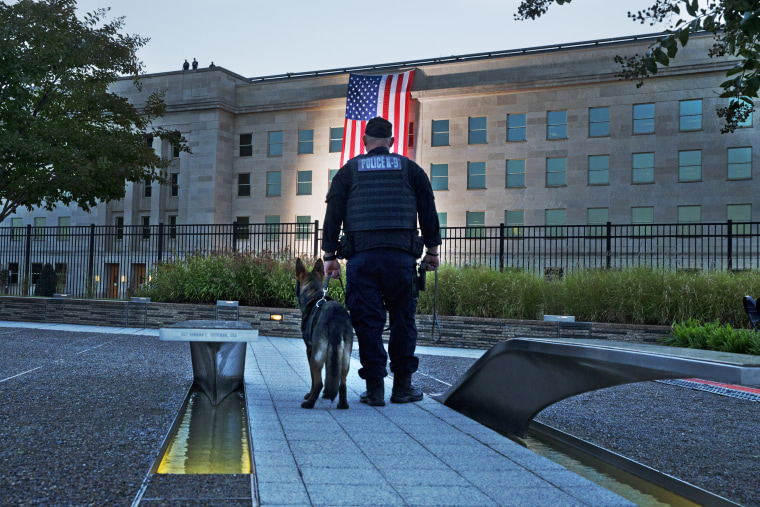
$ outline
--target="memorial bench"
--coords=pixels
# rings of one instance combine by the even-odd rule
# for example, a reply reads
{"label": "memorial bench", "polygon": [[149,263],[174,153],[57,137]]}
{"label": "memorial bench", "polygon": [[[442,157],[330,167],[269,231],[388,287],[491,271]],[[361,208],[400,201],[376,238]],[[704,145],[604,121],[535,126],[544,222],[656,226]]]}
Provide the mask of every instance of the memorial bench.
{"label": "memorial bench", "polygon": [[760,357],[747,355],[646,344],[633,344],[590,339],[550,339],[516,338],[497,344],[485,353],[452,387],[435,398],[451,408],[485,425],[505,433],[524,436],[532,419],[544,408],[565,398],[586,392],[622,384],[653,380],[697,377],[726,383],[746,385],[760,385]]}

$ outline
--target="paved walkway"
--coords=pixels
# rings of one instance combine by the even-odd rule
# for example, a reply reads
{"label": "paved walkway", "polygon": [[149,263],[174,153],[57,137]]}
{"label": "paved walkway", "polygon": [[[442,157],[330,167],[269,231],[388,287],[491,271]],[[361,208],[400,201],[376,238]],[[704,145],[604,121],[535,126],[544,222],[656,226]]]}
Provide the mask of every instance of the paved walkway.
{"label": "paved walkway", "polygon": [[[321,399],[313,410],[301,409],[300,404],[310,385],[304,345],[300,340],[261,337],[250,345],[246,366],[246,393],[259,497],[262,505],[440,505],[444,506],[469,505],[563,506],[568,505],[634,505],[622,498],[427,397],[418,403],[372,407],[358,402],[358,393],[364,390],[363,382],[355,373],[359,365],[353,360],[349,377],[349,410],[337,410],[334,403]],[[386,402],[392,385],[389,380],[386,384]]]}
{"label": "paved walkway", "polygon": [[[253,442],[255,471],[253,500],[223,505],[354,505],[367,506],[395,505],[444,506],[468,505],[563,506],[568,505],[617,506],[633,504],[427,397],[419,403],[370,407],[358,402],[358,393],[365,389],[357,374],[358,361],[352,360],[349,382],[349,410],[336,410],[335,404],[321,399],[313,410],[301,409],[300,404],[311,383],[302,340],[261,337],[249,344],[245,373],[250,435]],[[0,322],[0,327],[33,328],[65,331],[157,336],[159,330],[10,322]],[[213,479],[202,476],[154,477],[159,485],[174,490],[195,490],[187,481],[202,483]],[[421,348],[418,353],[477,356],[483,352],[455,349]],[[386,382],[386,402],[389,398],[391,384]]]}

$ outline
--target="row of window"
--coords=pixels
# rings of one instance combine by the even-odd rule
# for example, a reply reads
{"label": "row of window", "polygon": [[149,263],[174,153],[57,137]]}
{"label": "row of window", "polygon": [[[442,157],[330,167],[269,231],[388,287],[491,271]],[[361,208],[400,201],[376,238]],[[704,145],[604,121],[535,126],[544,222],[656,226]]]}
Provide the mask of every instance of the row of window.
{"label": "row of window", "polygon": [[[33,220],[34,223],[31,229],[31,233],[32,239],[37,241],[44,240],[47,234],[47,219],[44,217],[35,217]],[[58,217],[57,222],[56,236],[59,241],[68,241],[70,237],[71,217]],[[19,240],[25,235],[25,231],[23,222],[23,218],[11,218],[11,235],[13,240]]]}
{"label": "row of window", "polygon": [[[271,131],[267,133],[267,155],[271,157],[283,156],[283,131]],[[314,154],[314,129],[303,129],[298,131],[298,154]],[[239,135],[239,157],[251,157],[253,154],[253,133],[247,133]],[[330,152],[340,152],[342,149],[343,127],[330,128],[329,149]]]}
{"label": "row of window", "polygon": [[[727,180],[744,180],[752,178],[752,147],[739,147],[727,149]],[[678,173],[678,182],[694,182],[702,180],[702,150],[684,150],[679,152]],[[646,184],[655,182],[655,156],[654,152],[632,154],[631,167],[631,183],[636,184]],[[588,175],[587,180],[589,185],[608,185],[610,181],[610,155],[593,155],[588,157],[587,171]],[[545,186],[550,187],[561,187],[566,185],[567,163],[566,157],[547,157],[545,161]],[[525,188],[526,163],[524,159],[506,160],[505,175],[505,188]],[[467,162],[467,189],[486,189],[486,162]],[[431,164],[430,177],[433,190],[448,190],[449,170],[448,164]]]}
{"label": "row of window", "polygon": [[[702,113],[703,103],[702,99],[679,101],[679,131],[684,132],[702,130]],[[655,103],[633,104],[632,119],[632,134],[655,134]],[[610,106],[589,108],[588,121],[588,137],[610,137]],[[566,109],[546,112],[546,140],[562,140],[568,138],[568,115]],[[507,123],[506,142],[523,142],[527,140],[527,113],[507,114]],[[469,117],[468,122],[468,144],[487,144],[487,117]],[[432,120],[431,146],[450,146],[450,129],[449,120]],[[739,127],[752,127],[752,113],[741,123]]]}
{"label": "row of window", "polygon": [[[19,284],[19,262],[8,262],[8,284]],[[43,266],[43,263],[32,262],[30,266],[31,281],[32,285],[36,285],[38,283]],[[55,263],[54,270],[58,278],[65,280],[68,268],[66,263]]]}
{"label": "row of window", "polygon": [[[679,101],[679,132],[697,131],[702,129],[703,99]],[[632,105],[632,134],[655,134],[655,103],[645,103]],[[589,108],[588,121],[588,137],[610,137],[610,106]],[[546,140],[561,140],[568,138],[568,110],[546,111]],[[527,113],[507,114],[507,127],[506,142],[523,142],[527,140]],[[487,116],[468,118],[468,145],[487,144]],[[450,145],[450,119],[432,120],[431,131],[431,146],[437,147]],[[298,133],[298,143],[297,154],[314,154],[314,129],[300,129]],[[268,131],[267,136],[267,156],[274,157],[283,155],[283,131]],[[340,152],[342,148],[343,127],[336,127],[329,130],[329,152]],[[239,135],[239,157],[249,157],[253,156],[253,133]],[[414,123],[410,123],[409,130],[408,147],[414,147]],[[751,112],[746,120],[741,123],[739,127],[750,127],[754,124]]]}
{"label": "row of window", "polygon": [[[699,225],[688,225],[701,223],[701,205],[683,205],[677,207],[677,222],[682,225],[677,228],[677,234],[700,234]],[[732,204],[726,206],[726,219],[737,223],[732,226],[732,234],[750,234],[750,225],[746,223],[751,221],[751,204]],[[644,206],[642,207],[631,207],[631,223],[634,227],[632,233],[637,236],[652,235],[652,224],[654,224],[654,206]],[[601,236],[605,234],[604,227],[609,220],[609,208],[587,208],[587,224],[600,226],[587,229],[587,235],[592,236]],[[547,235],[564,235],[565,217],[566,209],[545,209],[544,214],[544,225],[558,228],[547,231]],[[523,235],[521,227],[525,225],[524,218],[524,210],[506,210],[504,214],[504,222],[509,237],[519,237]],[[476,229],[485,226],[485,211],[466,211],[466,226],[475,229],[467,231],[468,237],[477,237],[483,233],[482,229]],[[445,228],[447,222],[447,213],[438,213],[440,225]]]}
{"label": "row of window", "polygon": [[[727,149],[727,180],[745,180],[752,178],[752,147],[739,147]],[[702,181],[702,150],[684,150],[679,152],[678,182]],[[655,153],[632,153],[631,170],[631,183],[636,184],[646,184],[655,182]],[[609,185],[610,155],[593,155],[588,157],[588,185]],[[548,188],[566,186],[567,161],[566,157],[551,157],[545,159],[545,183]],[[526,161],[522,159],[506,160],[505,175],[505,188],[526,188]],[[467,162],[467,189],[486,189],[486,161]],[[442,191],[449,189],[449,164],[430,164],[430,178],[433,190]],[[282,171],[268,171],[266,177],[266,196],[273,197],[282,196]],[[296,195],[312,195],[313,171],[305,170],[296,173]],[[237,177],[237,197],[250,197],[252,193],[251,173],[239,173]],[[339,169],[328,169],[328,184],[330,183]]]}
{"label": "row of window", "polygon": [[[179,173],[175,172],[171,172],[169,176],[169,180],[170,194],[171,197],[177,197],[179,194]],[[143,197],[148,198],[152,197],[152,190],[153,188],[151,179],[145,179],[143,183]]]}

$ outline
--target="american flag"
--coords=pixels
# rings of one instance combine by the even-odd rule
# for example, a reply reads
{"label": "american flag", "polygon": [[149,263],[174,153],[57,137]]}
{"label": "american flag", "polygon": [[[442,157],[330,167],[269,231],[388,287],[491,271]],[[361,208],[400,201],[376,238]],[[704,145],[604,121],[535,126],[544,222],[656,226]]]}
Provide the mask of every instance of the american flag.
{"label": "american flag", "polygon": [[341,167],[351,158],[363,153],[362,139],[367,121],[375,117],[380,116],[393,123],[395,142],[390,151],[407,156],[407,141],[410,98],[410,92],[414,70],[405,73],[375,76],[350,74],[348,88],[341,159]]}

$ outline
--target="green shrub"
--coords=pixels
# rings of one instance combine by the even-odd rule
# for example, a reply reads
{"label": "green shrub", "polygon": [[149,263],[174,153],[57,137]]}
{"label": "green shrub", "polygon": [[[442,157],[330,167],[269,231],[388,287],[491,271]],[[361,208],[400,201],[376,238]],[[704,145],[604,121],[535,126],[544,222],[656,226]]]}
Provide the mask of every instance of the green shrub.
{"label": "green shrub", "polygon": [[721,325],[718,321],[702,323],[695,319],[690,319],[684,322],[673,324],[670,336],[664,339],[664,344],[675,346],[747,354],[753,354],[760,355],[760,334],[752,330],[734,328],[730,325]]}

